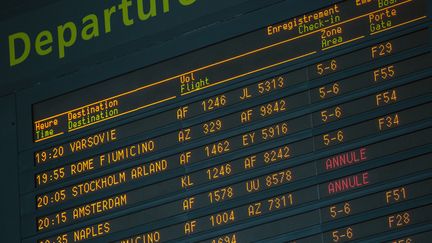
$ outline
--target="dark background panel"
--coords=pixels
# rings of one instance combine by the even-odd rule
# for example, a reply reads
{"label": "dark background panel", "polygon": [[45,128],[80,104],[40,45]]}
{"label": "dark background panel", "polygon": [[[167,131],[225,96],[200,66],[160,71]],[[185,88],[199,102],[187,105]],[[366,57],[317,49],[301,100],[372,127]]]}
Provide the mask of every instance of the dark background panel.
{"label": "dark background panel", "polygon": [[0,188],[2,196],[0,202],[0,213],[2,216],[0,222],[1,233],[2,237],[1,242],[19,242],[21,237],[19,228],[20,222],[19,193],[17,155],[18,151],[17,147],[15,98],[15,95],[11,95],[0,98],[1,109],[0,132],[3,141],[0,144],[0,152],[1,156],[0,161],[1,166],[0,173]]}
{"label": "dark background panel", "polygon": [[[412,163],[388,165],[389,157],[374,165],[367,162],[322,175],[314,176],[324,171],[317,169],[315,159],[301,164],[295,157],[292,169],[297,177],[292,188],[303,189],[306,187],[319,193],[319,191],[309,187],[368,169],[379,174],[371,173],[372,186],[354,190],[298,206],[298,211],[309,212],[283,219],[289,210],[278,211],[252,220],[244,220],[209,230],[208,215],[235,206],[242,209],[244,215],[247,204],[263,199],[265,195],[276,195],[292,187],[290,183],[279,187],[261,188],[257,194],[237,194],[232,201],[228,200],[211,207],[204,201],[196,203],[202,207],[190,213],[181,214],[181,201],[162,204],[175,198],[174,195],[156,200],[152,205],[150,201],[118,212],[107,212],[77,224],[38,233],[34,233],[34,218],[43,215],[45,211],[21,215],[20,205],[30,202],[32,208],[34,196],[40,192],[32,193],[31,200],[21,200],[30,196],[19,193],[21,188],[33,188],[32,182],[23,187],[18,182],[28,182],[32,177],[19,178],[19,160],[27,160],[33,152],[109,128],[131,123],[144,116],[175,110],[179,106],[194,102],[199,105],[201,100],[234,88],[239,88],[259,81],[260,78],[274,77],[296,69],[303,74],[308,73],[311,84],[295,79],[295,88],[313,88],[316,91],[319,87],[342,79],[340,77],[360,77],[359,75],[384,63],[404,63],[404,70],[420,59],[423,63],[401,78],[398,77],[386,83],[352,85],[354,88],[340,97],[337,96],[321,103],[319,97],[310,97],[314,104],[305,108],[295,106],[295,102],[287,105],[296,118],[297,113],[316,112],[317,117],[309,121],[319,120],[319,107],[328,109],[331,105],[354,103],[348,116],[316,128],[308,127],[309,114],[295,119],[295,135],[289,136],[286,142],[308,135],[307,143],[301,143],[304,147],[314,140],[316,145],[300,149],[305,151],[305,158],[313,157],[319,160],[325,153],[335,153],[339,148],[358,146],[354,144],[370,144],[374,139],[390,138],[396,134],[411,132],[428,127],[431,130],[429,97],[430,65],[426,62],[430,58],[430,39],[418,38],[417,41],[423,44],[412,49],[408,46],[398,53],[369,64],[369,46],[420,30],[424,38],[430,26],[429,19],[419,24],[410,25],[412,28],[398,28],[376,36],[369,37],[357,44],[344,45],[316,58],[266,71],[246,81],[243,79],[235,84],[221,85],[220,90],[211,89],[175,104],[157,106],[153,111],[130,116],[56,140],[32,145],[32,105],[340,1],[259,0],[206,1],[197,0],[197,3],[189,7],[179,7],[177,0],[171,0],[173,9],[169,15],[158,15],[157,20],[136,24],[133,27],[122,27],[117,29],[119,31],[104,35],[90,43],[81,43],[67,50],[67,59],[57,61],[55,54],[43,58],[33,56],[25,63],[14,69],[5,68],[7,51],[2,43],[8,40],[4,37],[14,31],[23,30],[34,34],[45,28],[55,29],[56,26],[71,20],[78,23],[83,16],[96,11],[100,20],[100,12],[106,7],[120,3],[113,0],[99,3],[80,0],[74,2],[48,0],[39,3],[9,3],[0,10],[0,132],[2,138],[0,153],[1,153],[0,185],[5,200],[1,200],[1,242],[35,242],[44,238],[55,238],[64,232],[69,232],[102,220],[131,215],[141,208],[167,208],[163,215],[178,214],[170,223],[159,214],[161,222],[151,226],[156,229],[160,226],[177,243],[182,236],[184,225],[176,223],[197,218],[205,227],[199,230],[204,232],[181,238],[180,241],[206,240],[238,231],[239,241],[265,240],[267,237],[276,237],[271,239],[321,239],[308,237],[326,231],[343,227],[349,223],[357,223],[376,218],[378,208],[320,226],[319,210],[329,206],[330,203],[342,203],[342,199],[355,199],[354,194],[361,193],[367,196],[379,187],[389,189],[392,180],[411,180],[410,183],[430,178],[430,165],[423,160],[417,166],[411,166]],[[292,160],[287,159],[287,166],[273,165],[241,173],[238,176],[207,183],[204,171],[214,161],[218,165],[231,159],[241,160],[240,153],[265,151],[263,149],[282,144],[283,136],[274,141],[262,141],[259,138],[254,146],[241,146],[241,136],[238,134],[266,125],[275,124],[283,115],[259,119],[239,128],[234,118],[228,121],[232,129],[214,136],[201,136],[196,144],[213,144],[216,138],[236,136],[231,152],[221,156],[221,161],[217,161],[219,156],[204,156],[204,150],[196,150],[192,166],[176,170],[175,175],[198,175],[198,166],[201,174],[195,181],[197,188],[180,190],[179,179],[168,181],[166,191],[179,191],[177,196],[199,195],[198,199],[207,199],[207,189],[213,189],[218,185],[238,186],[237,192],[244,190],[243,180],[261,175],[262,182],[267,176],[264,173],[287,167]],[[371,104],[360,108],[358,101],[368,97],[368,101],[374,101],[374,92],[403,85],[415,88],[407,90],[400,103],[377,108]],[[128,220],[120,221],[122,231],[91,240],[91,242],[107,242],[149,231],[137,217],[132,229]],[[415,143],[389,148],[386,140],[376,145],[383,146],[382,153],[408,146],[410,150],[395,154],[407,156],[408,153],[431,153],[430,137],[426,137],[430,132],[419,132],[413,134],[423,137],[416,141],[423,146],[415,148]],[[402,120],[400,128],[389,129],[380,133],[377,129],[377,117],[400,111],[401,115],[409,118]],[[328,63],[334,56],[342,61],[341,70],[321,77],[314,72],[316,63]],[[333,146],[320,145],[323,133],[343,129],[346,132],[346,140]],[[181,129],[207,120],[207,114],[198,114],[192,121],[179,122],[170,129],[176,132],[177,124]],[[254,97],[256,100],[241,102],[237,108],[248,108],[272,97]],[[403,204],[403,209],[410,209],[431,199],[430,195]],[[143,198],[159,193],[163,189],[155,178],[145,182],[150,182],[154,192],[142,195]],[[127,144],[137,139],[145,132],[123,139],[120,144]],[[130,87],[119,77],[111,87]],[[210,115],[214,118],[235,110],[223,109]],[[286,35],[269,38],[263,42],[272,44],[275,39],[283,39]],[[116,186],[103,192],[110,195],[118,192]],[[151,217],[158,214],[158,210],[143,212]],[[354,49],[363,55],[352,59]],[[82,157],[93,155],[94,151],[84,151]],[[83,203],[103,194],[83,198]],[[86,178],[98,176],[103,172],[91,173]],[[296,97],[290,87],[288,99]],[[117,19],[114,28],[120,27],[121,19]],[[62,181],[52,187],[65,187]],[[407,83],[422,79],[415,86]],[[139,181],[133,183],[134,188],[141,185]],[[286,91],[274,93],[276,98]],[[119,146],[119,143],[110,144],[110,148]],[[304,43],[317,44],[311,39]],[[21,161],[21,164],[32,163],[33,161]],[[59,207],[68,207],[74,204],[69,203]],[[419,158],[430,159],[430,154]],[[174,145],[176,136],[170,136]],[[392,212],[401,207],[391,207]],[[428,0],[413,0],[430,3]],[[262,43],[247,43],[252,46]],[[361,82],[361,79],[346,79]],[[413,172],[407,179],[406,173]],[[427,140],[426,146],[420,141]],[[170,179],[174,174],[169,171]],[[211,61],[217,57],[208,57]]]}

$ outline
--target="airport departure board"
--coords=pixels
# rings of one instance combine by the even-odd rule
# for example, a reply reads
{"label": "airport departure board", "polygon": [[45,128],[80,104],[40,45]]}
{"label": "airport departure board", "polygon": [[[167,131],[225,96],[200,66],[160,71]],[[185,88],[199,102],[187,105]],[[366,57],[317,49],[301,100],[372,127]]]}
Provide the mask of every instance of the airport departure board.
{"label": "airport departure board", "polygon": [[94,242],[143,243],[174,242],[232,243],[255,242],[395,242],[399,243],[430,242],[432,230],[432,64],[430,18],[431,0],[346,0],[331,2],[317,8],[311,5],[308,12],[285,16],[285,20],[235,36],[169,59],[67,92],[52,95],[31,105],[32,128],[30,148],[19,153],[20,216],[21,243],[61,243]]}

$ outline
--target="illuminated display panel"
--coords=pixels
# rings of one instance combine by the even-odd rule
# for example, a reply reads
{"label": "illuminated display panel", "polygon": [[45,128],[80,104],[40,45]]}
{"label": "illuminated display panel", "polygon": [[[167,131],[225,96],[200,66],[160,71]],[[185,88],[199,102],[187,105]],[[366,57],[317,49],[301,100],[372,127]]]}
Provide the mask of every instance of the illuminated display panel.
{"label": "illuminated display panel", "polygon": [[[399,239],[422,240],[431,235],[426,226],[432,223],[431,189],[432,183],[432,127],[432,99],[430,31],[426,25],[428,0],[407,0],[403,1],[343,1],[211,46],[65,94],[33,104],[33,144],[50,141],[55,143],[33,152],[32,160],[20,166],[22,231],[23,243],[108,242],[254,242],[344,242],[354,240],[382,241],[390,233],[407,229],[415,229]],[[72,139],[66,137],[85,130],[90,134]],[[137,115],[130,121],[110,126],[110,121],[119,121]]]}

